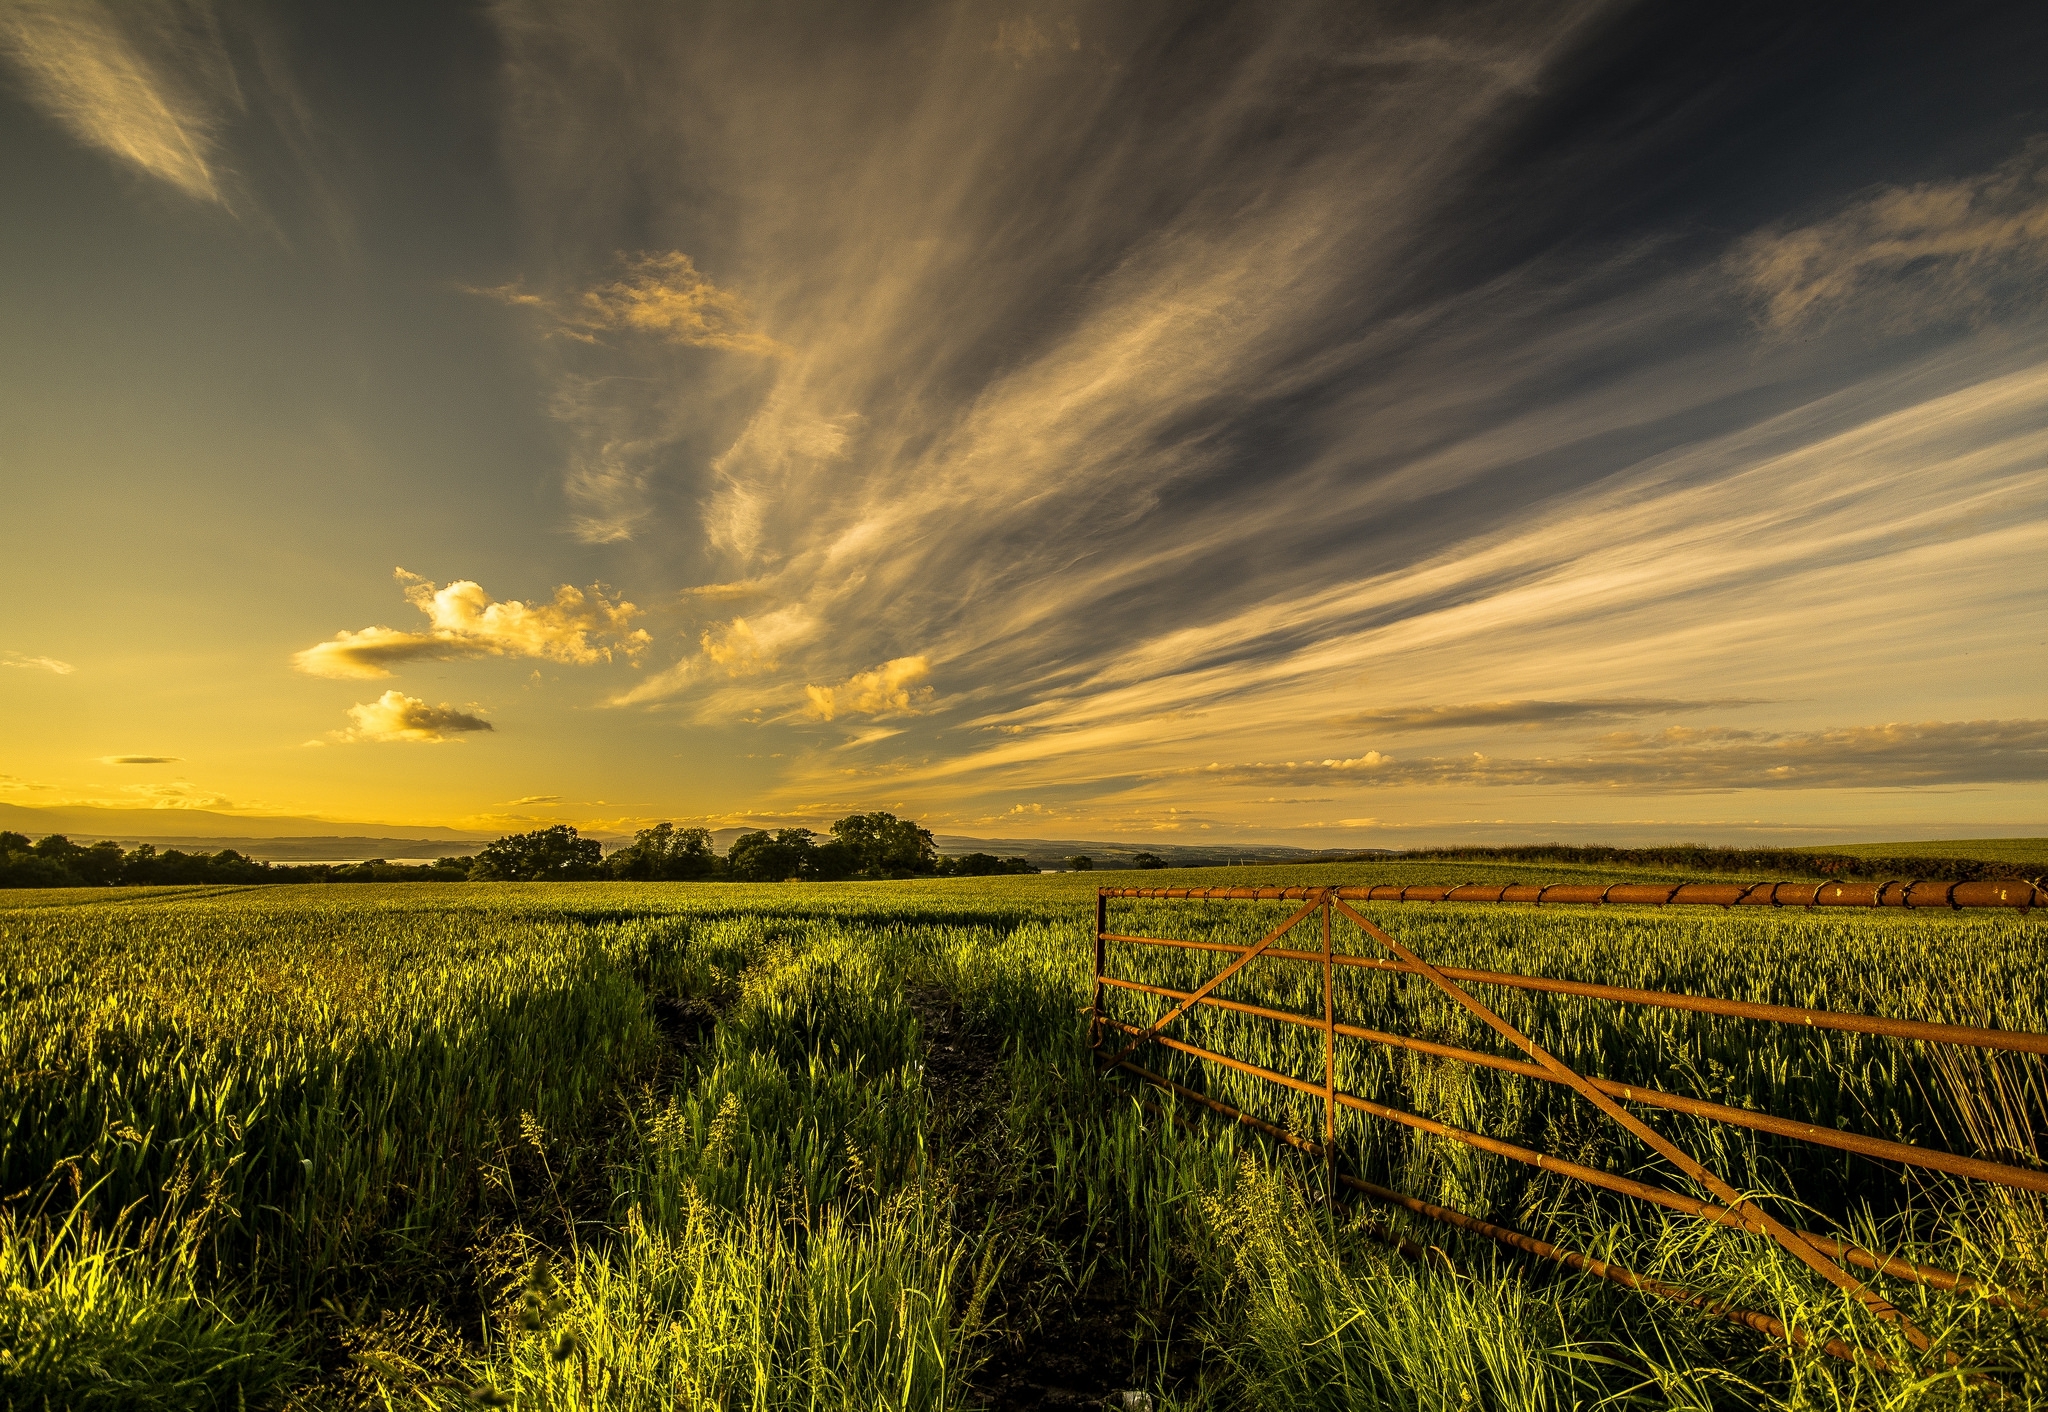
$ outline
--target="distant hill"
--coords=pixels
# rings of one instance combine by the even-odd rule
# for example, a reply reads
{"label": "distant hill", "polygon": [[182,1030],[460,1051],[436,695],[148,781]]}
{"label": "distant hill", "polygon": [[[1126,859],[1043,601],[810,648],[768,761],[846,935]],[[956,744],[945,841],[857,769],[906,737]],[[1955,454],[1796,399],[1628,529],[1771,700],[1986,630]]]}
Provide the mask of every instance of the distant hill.
{"label": "distant hill", "polygon": [[[384,844],[417,844],[445,852],[456,851],[451,844],[475,845],[490,841],[496,834],[468,832],[434,826],[381,826],[370,823],[283,816],[238,815],[197,809],[123,809],[92,806],[37,808],[0,803],[0,829],[19,832],[34,838],[60,833],[79,841],[103,839],[173,845],[190,852],[200,842],[247,852],[240,844],[295,839],[374,841]],[[363,857],[393,855],[372,852]],[[274,854],[250,854],[261,857],[282,856]]]}
{"label": "distant hill", "polygon": [[2034,864],[2048,868],[2048,838],[1997,838],[1969,840],[1944,840],[1828,846],[1818,851],[1868,858],[1890,857],[1949,858],[2001,863]]}

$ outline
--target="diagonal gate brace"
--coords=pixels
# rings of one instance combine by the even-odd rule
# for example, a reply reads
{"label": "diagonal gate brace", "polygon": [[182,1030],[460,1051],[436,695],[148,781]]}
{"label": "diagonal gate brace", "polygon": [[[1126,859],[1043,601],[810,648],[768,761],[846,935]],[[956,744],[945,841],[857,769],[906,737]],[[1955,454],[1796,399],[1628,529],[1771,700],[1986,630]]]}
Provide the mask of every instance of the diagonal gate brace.
{"label": "diagonal gate brace", "polygon": [[1926,1352],[1932,1344],[1926,1335],[1878,1293],[1865,1286],[1821,1249],[1756,1206],[1711,1171],[1622,1108],[1582,1076],[1573,1071],[1342,900],[1334,898],[1336,908],[1440,990],[1529,1055],[1535,1061],[1594,1105],[1603,1115],[1629,1131],[1729,1207],[1754,1222],[1788,1252],[1860,1302],[1878,1318],[1894,1323],[1915,1348]]}
{"label": "diagonal gate brace", "polygon": [[1294,927],[1332,899],[1332,889],[1321,889],[1286,921],[1269,933],[1157,1021],[1139,1033],[1115,1056],[1106,1061],[1105,1067],[1112,1069],[1130,1057],[1138,1048],[1154,1039],[1170,1024],[1206,997],[1222,983],[1267,949]]}

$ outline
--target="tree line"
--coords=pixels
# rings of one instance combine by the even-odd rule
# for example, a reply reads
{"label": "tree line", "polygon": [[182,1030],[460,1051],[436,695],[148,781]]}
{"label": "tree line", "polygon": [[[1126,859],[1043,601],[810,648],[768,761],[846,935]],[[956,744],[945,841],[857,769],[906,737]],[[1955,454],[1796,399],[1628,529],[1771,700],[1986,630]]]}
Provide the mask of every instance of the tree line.
{"label": "tree line", "polygon": [[1030,859],[975,853],[952,857],[940,856],[929,830],[885,812],[852,814],[834,823],[826,836],[805,828],[751,831],[737,838],[722,858],[714,852],[709,830],[662,824],[638,832],[631,843],[605,855],[596,840],[582,839],[574,828],[562,825],[497,840],[479,852],[468,875],[475,880],[514,881],[610,878],[636,880],[816,881],[1037,873]]}
{"label": "tree line", "polygon": [[382,859],[348,864],[276,864],[253,859],[233,850],[191,853],[144,844],[128,850],[109,840],[82,846],[56,834],[34,842],[19,832],[0,831],[0,888],[21,888],[322,882],[461,881],[468,877],[472,858],[443,858],[430,865],[395,864]]}
{"label": "tree line", "polygon": [[[929,831],[884,811],[841,818],[824,836],[802,828],[748,832],[720,857],[707,830],[664,823],[637,832],[632,842],[611,852],[565,825],[499,838],[472,855],[444,857],[424,866],[376,860],[341,864],[281,864],[255,860],[233,850],[188,853],[144,844],[125,851],[111,840],[82,845],[56,834],[34,842],[20,832],[0,831],[0,888],[220,884],[594,880],[810,881],[1029,874],[1038,870],[1028,858],[975,852],[951,857],[939,855]],[[1414,850],[1403,858],[1546,862],[1808,876],[1971,881],[2048,873],[2048,861],[2023,865],[1957,858],[1865,857],[1804,851],[1680,846],[1639,848],[1551,845]],[[1142,870],[1167,866],[1154,854],[1138,853],[1128,865]],[[1090,870],[1092,859],[1079,855],[1064,860],[1070,870]],[[1381,861],[1385,855],[1360,855],[1356,861]]]}
{"label": "tree line", "polygon": [[[0,888],[331,882],[626,880],[832,881],[859,879],[1034,874],[1038,866],[1022,856],[1001,857],[979,852],[950,857],[939,855],[929,831],[884,811],[842,817],[825,836],[800,828],[743,833],[722,858],[715,852],[709,830],[663,823],[637,832],[632,842],[611,852],[567,824],[499,838],[472,855],[444,857],[429,865],[397,864],[382,860],[345,864],[280,864],[255,860],[233,850],[188,853],[144,844],[125,851],[112,840],[80,845],[59,834],[32,842],[25,834],[0,830]],[[1089,867],[1089,860],[1076,858],[1068,866]]]}

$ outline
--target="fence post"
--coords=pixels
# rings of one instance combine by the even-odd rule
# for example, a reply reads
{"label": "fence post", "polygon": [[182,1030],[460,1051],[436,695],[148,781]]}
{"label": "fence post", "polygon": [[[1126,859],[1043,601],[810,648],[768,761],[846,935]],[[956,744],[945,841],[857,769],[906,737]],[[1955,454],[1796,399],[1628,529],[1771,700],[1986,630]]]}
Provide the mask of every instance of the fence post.
{"label": "fence post", "polygon": [[1334,964],[1332,940],[1333,905],[1330,895],[1326,893],[1323,900],[1322,917],[1322,948],[1325,1051],[1324,1122],[1323,1153],[1328,1200],[1335,1205],[1337,1184],[1335,1174],[1336,1117],[1334,1059],[1335,1047],[1334,1011]]}
{"label": "fence post", "polygon": [[1095,911],[1093,962],[1093,985],[1089,1042],[1091,1049],[1100,1043],[1102,1012],[1103,976],[1105,969],[1106,897],[1102,889],[1098,888]]}

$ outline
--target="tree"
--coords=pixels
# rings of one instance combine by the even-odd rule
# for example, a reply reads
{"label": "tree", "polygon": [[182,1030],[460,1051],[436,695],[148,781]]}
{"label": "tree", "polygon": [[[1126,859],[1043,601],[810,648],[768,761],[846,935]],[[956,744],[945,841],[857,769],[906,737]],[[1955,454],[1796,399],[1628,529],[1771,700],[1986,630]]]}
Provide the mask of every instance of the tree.
{"label": "tree", "polygon": [[849,815],[832,825],[833,839],[846,847],[857,873],[871,877],[900,877],[937,872],[939,859],[931,833],[912,822],[884,812]]}
{"label": "tree", "polygon": [[812,860],[814,834],[806,828],[780,829],[772,835],[765,831],[750,832],[735,840],[727,855],[727,872],[735,880],[772,882],[815,876]]}
{"label": "tree", "polygon": [[999,857],[981,852],[976,852],[954,857],[944,857],[939,860],[939,873],[944,876],[985,876],[1038,873],[1037,866],[1027,858],[1021,856]]}
{"label": "tree", "polygon": [[605,861],[605,870],[611,877],[640,880],[665,880],[703,878],[715,874],[719,865],[708,830],[701,828],[678,828],[664,821],[652,828],[638,831],[632,843],[612,853]]}
{"label": "tree", "polygon": [[1166,867],[1165,861],[1158,856],[1149,852],[1139,852],[1131,858],[1131,867],[1139,869],[1158,869]]}
{"label": "tree", "polygon": [[480,850],[470,874],[471,880],[494,881],[557,881],[589,878],[601,876],[602,848],[598,841],[580,838],[575,828],[563,824],[529,833],[502,837]]}
{"label": "tree", "polygon": [[1094,865],[1092,857],[1085,855],[1075,855],[1066,859],[1067,868],[1074,871],[1088,871],[1093,869]]}

